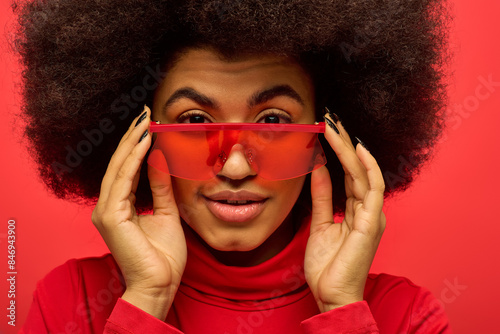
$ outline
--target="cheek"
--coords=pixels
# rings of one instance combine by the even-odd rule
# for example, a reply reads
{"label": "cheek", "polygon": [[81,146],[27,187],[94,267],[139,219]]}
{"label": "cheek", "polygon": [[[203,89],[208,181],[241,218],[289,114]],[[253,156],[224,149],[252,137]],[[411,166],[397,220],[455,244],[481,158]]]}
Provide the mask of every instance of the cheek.
{"label": "cheek", "polygon": [[301,192],[305,182],[306,178],[306,176],[302,176],[300,177],[284,181],[284,182],[288,182],[287,183],[282,192],[290,192],[294,194],[298,194]]}
{"label": "cheek", "polygon": [[189,221],[189,217],[198,214],[200,209],[197,205],[197,195],[200,188],[199,182],[172,177],[171,179],[173,192],[178,209],[181,216],[184,220]]}
{"label": "cheek", "polygon": [[276,181],[281,183],[276,191],[276,196],[279,203],[277,209],[281,211],[281,215],[287,215],[295,204],[303,188],[306,177],[302,176],[294,179],[282,181]]}

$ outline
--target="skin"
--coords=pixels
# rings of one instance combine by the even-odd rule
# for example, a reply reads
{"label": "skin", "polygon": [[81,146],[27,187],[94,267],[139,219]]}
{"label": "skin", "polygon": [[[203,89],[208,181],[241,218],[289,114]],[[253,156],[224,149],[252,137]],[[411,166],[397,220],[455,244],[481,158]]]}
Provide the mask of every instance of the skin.
{"label": "skin", "polygon": [[[152,168],[148,170],[153,199],[153,215],[137,215],[134,204],[140,168],[152,141],[151,134],[138,141],[148,129],[152,111],[146,107],[147,118],[135,127],[138,116],[122,139],[112,158],[102,182],[100,198],[92,214],[93,221],[121,269],[126,281],[126,291],[121,298],[164,321],[173,301],[185,266],[187,254],[185,239],[181,225],[181,216],[197,232],[220,261],[230,263],[237,257],[247,265],[259,263],[279,252],[290,241],[293,234],[292,225],[287,217],[291,209],[290,193],[296,199],[303,185],[303,178],[284,181],[264,181],[255,174],[237,151],[229,157],[233,162],[211,181],[189,181],[173,178]],[[382,211],[384,187],[383,177],[375,160],[365,148],[359,145],[355,148],[343,126],[337,122],[340,135],[327,126],[325,136],[344,168],[347,199],[344,222],[333,224],[331,181],[326,166],[314,171],[311,177],[312,211],[311,231],[306,250],[305,265],[305,276],[321,312],[362,300],[366,278],[385,226],[385,217]],[[314,106],[313,88],[309,78],[299,65],[290,59],[268,55],[251,56],[229,61],[222,59],[214,51],[207,49],[189,49],[178,61],[166,77],[156,96],[153,108],[154,118],[166,123],[175,122],[179,116],[189,110],[205,112],[212,122],[259,122],[264,110],[286,111],[295,123],[312,123]],[[199,194],[215,190],[250,189],[269,197],[264,210],[256,218],[238,225],[220,221],[204,208]],[[258,90],[282,83],[289,84],[303,100],[299,103],[289,96],[274,97],[263,105],[248,107],[248,98]],[[166,109],[162,107],[177,87],[192,86],[218,102],[216,109],[195,103],[189,98],[180,98]],[[190,216],[178,208],[195,207],[197,215]]]}
{"label": "skin", "polygon": [[[214,52],[207,50],[194,50],[184,55],[170,71],[156,92],[153,110],[154,119],[163,123],[174,123],[186,117],[195,115],[205,121],[222,122],[265,122],[267,116],[279,117],[283,123],[290,119],[295,123],[306,123],[310,124],[314,122],[314,92],[311,80],[301,67],[288,59],[271,56],[255,58],[245,58],[230,62],[224,61]],[[206,243],[214,255],[222,262],[229,265],[236,264],[246,266],[258,264],[275,255],[288,244],[293,236],[293,223],[287,218],[301,191],[305,180],[305,176],[281,181],[271,181],[263,179],[252,170],[240,150],[228,155],[227,161],[217,177],[207,181],[195,181],[178,178],[172,178],[173,191],[183,219]],[[215,217],[206,206],[204,197],[226,190],[233,191],[246,190],[266,198],[263,212],[253,219],[243,223],[229,223]],[[277,93],[272,97],[255,104],[249,102],[254,95],[286,84],[297,94],[300,101],[283,93]],[[166,103],[179,91],[188,87],[211,102],[194,97],[190,94],[177,98],[165,108]]]}

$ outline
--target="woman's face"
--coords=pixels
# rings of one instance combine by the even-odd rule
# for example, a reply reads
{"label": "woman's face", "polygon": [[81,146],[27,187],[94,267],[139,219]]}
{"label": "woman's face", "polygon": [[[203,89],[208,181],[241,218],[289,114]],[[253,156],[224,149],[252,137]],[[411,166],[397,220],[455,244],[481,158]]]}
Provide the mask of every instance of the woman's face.
{"label": "woman's face", "polygon": [[[314,90],[310,78],[303,68],[289,58],[267,55],[245,57],[230,61],[224,60],[215,52],[208,49],[189,49],[171,67],[156,93],[153,108],[153,119],[162,123],[224,122],[301,123],[314,124]],[[272,181],[263,179],[251,169],[241,150],[235,145],[230,153],[224,166],[215,178],[204,181],[195,181],[172,177],[173,190],[182,218],[211,247],[220,251],[249,251],[259,246],[271,236],[288,216],[298,197],[304,184],[305,176],[287,180]]]}

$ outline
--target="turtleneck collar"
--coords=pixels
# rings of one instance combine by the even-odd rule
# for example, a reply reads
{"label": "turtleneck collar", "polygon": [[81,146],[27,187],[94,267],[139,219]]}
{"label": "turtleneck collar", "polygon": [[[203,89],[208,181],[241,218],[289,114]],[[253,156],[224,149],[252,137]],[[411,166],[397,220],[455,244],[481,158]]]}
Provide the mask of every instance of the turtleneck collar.
{"label": "turtleneck collar", "polygon": [[291,242],[278,254],[266,261],[257,265],[248,267],[227,266],[219,262],[199,240],[196,234],[188,226],[184,226],[184,230],[188,249],[188,256],[186,266],[179,289],[181,291],[191,288],[204,295],[231,300],[246,301],[266,300],[304,290],[306,283],[304,275],[304,255],[310,229],[310,217],[303,221]]}

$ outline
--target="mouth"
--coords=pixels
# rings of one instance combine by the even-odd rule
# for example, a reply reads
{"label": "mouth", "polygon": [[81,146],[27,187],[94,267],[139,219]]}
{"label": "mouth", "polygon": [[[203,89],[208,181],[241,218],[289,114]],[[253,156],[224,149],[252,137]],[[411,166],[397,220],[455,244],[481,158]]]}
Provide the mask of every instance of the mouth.
{"label": "mouth", "polygon": [[258,201],[242,200],[219,200],[215,202],[218,202],[222,204],[233,205],[239,206],[237,205],[246,205],[251,204],[256,202]]}
{"label": "mouth", "polygon": [[208,196],[203,196],[207,207],[212,214],[219,219],[228,222],[240,223],[250,221],[259,215],[264,209],[268,198],[257,194],[245,191],[234,192],[228,191],[224,191]]}

